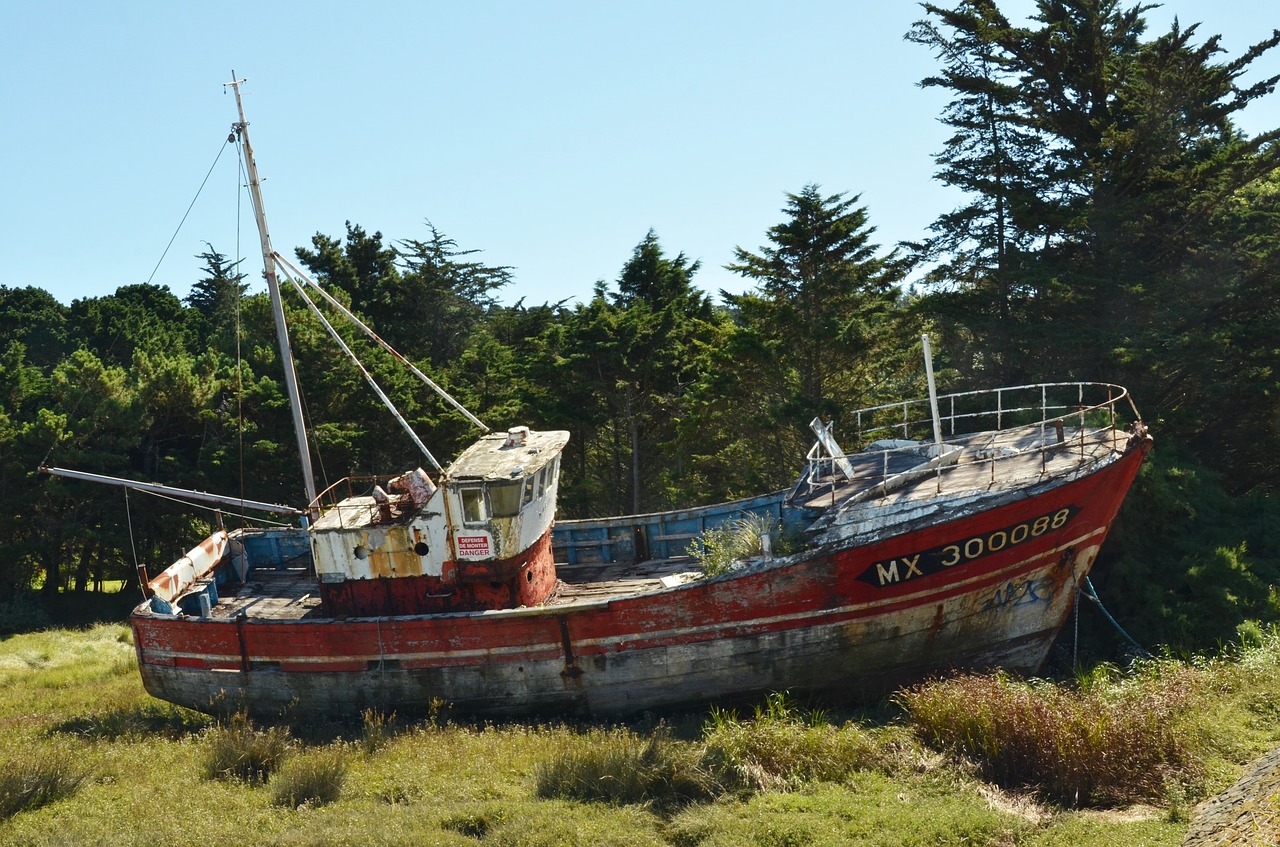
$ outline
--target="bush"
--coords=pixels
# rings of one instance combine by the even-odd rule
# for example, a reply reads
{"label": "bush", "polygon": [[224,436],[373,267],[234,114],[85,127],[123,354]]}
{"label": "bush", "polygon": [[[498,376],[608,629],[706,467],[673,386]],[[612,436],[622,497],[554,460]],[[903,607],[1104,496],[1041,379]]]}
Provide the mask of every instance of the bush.
{"label": "bush", "polygon": [[558,798],[619,804],[647,804],[662,814],[699,801],[715,799],[724,789],[702,763],[702,751],[695,745],[672,740],[667,726],[660,723],[647,741],[628,730],[590,733],[590,743],[573,745],[550,762],[538,766],[535,773],[538,796],[545,798]]}
{"label": "bush", "polygon": [[58,747],[43,746],[24,749],[0,765],[0,821],[9,818],[25,810],[37,809],[48,804],[74,795],[88,777],[88,773],[76,764],[76,759],[72,752]]}
{"label": "bush", "polygon": [[226,725],[219,725],[208,733],[208,746],[203,769],[206,778],[226,780],[234,779],[253,784],[265,783],[273,772],[282,764],[289,750],[290,740],[288,729],[280,726],[258,731],[244,713],[236,713]]}
{"label": "bush", "polygon": [[1053,684],[1021,682],[1002,674],[965,676],[919,685],[898,693],[897,698],[910,714],[922,739],[944,751],[973,760],[987,779],[1009,789],[1032,789],[1044,798],[1070,807],[1109,806],[1162,799],[1171,788],[1198,775],[1189,732],[1181,725],[1181,716],[1192,696],[1186,668],[1165,675],[1115,680],[1105,673],[1086,681],[1077,691]]}
{"label": "bush", "polygon": [[346,778],[347,760],[344,749],[330,748],[310,752],[292,759],[288,763],[272,781],[273,804],[277,806],[296,808],[305,804],[313,806],[323,805],[338,801]]}

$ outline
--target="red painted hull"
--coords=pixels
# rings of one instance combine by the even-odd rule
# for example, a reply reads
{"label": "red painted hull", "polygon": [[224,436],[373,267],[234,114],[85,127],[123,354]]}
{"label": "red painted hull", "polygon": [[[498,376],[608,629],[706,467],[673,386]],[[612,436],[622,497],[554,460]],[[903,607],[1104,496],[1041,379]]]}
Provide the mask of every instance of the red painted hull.
{"label": "red painted hull", "polygon": [[296,713],[352,716],[372,707],[411,713],[441,699],[471,713],[510,715],[533,713],[619,715],[783,689],[855,698],[875,695],[902,683],[952,668],[1036,671],[1042,664],[1149,446],[1145,439],[1119,458],[1084,477],[1053,485],[1024,498],[939,521],[870,544],[842,549],[837,545],[719,577],[646,594],[571,606],[362,619],[204,621],[154,616],[142,607],[131,617],[143,679],[152,695],[197,709],[244,708],[255,714]]}

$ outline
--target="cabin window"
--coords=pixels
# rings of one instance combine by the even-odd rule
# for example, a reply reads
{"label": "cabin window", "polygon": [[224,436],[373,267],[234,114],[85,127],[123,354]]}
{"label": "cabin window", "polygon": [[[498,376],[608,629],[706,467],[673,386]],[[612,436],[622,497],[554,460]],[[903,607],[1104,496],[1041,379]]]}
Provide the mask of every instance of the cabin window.
{"label": "cabin window", "polygon": [[536,486],[536,474],[525,479],[524,482],[523,505],[528,505],[534,498]]}
{"label": "cabin window", "polygon": [[537,491],[536,495],[539,499],[543,497],[546,491],[549,466],[545,466],[537,473]]}
{"label": "cabin window", "polygon": [[459,492],[462,502],[464,523],[470,524],[483,523],[487,521],[489,516],[485,500],[485,492],[482,486],[459,487]]}
{"label": "cabin window", "polygon": [[516,480],[511,482],[491,483],[488,487],[490,504],[493,517],[509,517],[517,515],[520,509],[523,484],[521,480]]}

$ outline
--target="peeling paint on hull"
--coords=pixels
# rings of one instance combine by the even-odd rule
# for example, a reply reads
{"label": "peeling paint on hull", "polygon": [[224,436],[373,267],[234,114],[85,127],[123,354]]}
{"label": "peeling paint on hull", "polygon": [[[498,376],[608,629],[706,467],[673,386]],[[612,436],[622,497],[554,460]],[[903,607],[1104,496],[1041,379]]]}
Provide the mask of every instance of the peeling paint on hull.
{"label": "peeling paint on hull", "polygon": [[[338,620],[196,620],[156,616],[140,608],[131,618],[146,690],[161,698],[203,711],[242,707],[255,714],[355,715],[370,706],[412,713],[442,699],[467,712],[488,715],[563,714],[617,716],[785,689],[848,698],[874,696],[903,683],[954,668],[1033,672],[1042,665],[1147,450],[1148,441],[1094,472],[1025,498],[924,526],[871,544],[841,548],[836,544],[720,577],[643,594],[574,605],[484,612]],[[898,579],[876,584],[877,563],[911,561],[898,567]],[[991,549],[948,566],[951,546],[976,551],[976,538]],[[941,550],[935,571],[927,572],[921,552]],[[1007,543],[1023,526],[1030,527],[1016,545]],[[1045,530],[1031,534],[1046,515]]]}

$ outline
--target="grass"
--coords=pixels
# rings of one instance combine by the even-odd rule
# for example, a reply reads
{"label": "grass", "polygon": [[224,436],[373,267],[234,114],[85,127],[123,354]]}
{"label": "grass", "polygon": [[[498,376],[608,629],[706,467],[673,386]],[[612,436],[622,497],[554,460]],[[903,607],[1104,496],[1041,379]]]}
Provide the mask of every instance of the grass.
{"label": "grass", "polygon": [[[294,845],[675,845],[937,845],[982,844],[1021,847],[1180,844],[1195,801],[1235,780],[1244,764],[1280,742],[1280,639],[1266,630],[1212,657],[1182,661],[1164,659],[1123,671],[1106,668],[1062,686],[967,676],[921,688],[950,704],[937,707],[943,724],[985,709],[1008,708],[999,721],[1055,719],[1082,732],[1094,711],[1109,710],[1110,720],[1182,745],[1151,766],[1162,778],[1146,780],[1140,805],[1097,789],[1052,801],[1052,776],[996,779],[975,753],[931,735],[922,713],[883,707],[871,717],[809,710],[778,694],[740,713],[723,711],[628,726],[462,722],[441,709],[430,721],[396,722],[389,714],[369,713],[330,729],[223,724],[152,700],[140,688],[125,627],[108,626],[0,638],[0,764],[42,761],[58,790],[0,820],[0,845],[179,845],[192,841]],[[261,776],[208,779],[206,759],[219,742],[241,751],[259,744],[271,736],[288,753]],[[1123,741],[1082,760],[1133,774]],[[1137,713],[1140,706],[1167,697],[1178,697],[1176,715],[1153,709],[1154,723]],[[1036,698],[1054,706],[1049,712],[1018,712]],[[986,700],[951,696],[962,690]]]}
{"label": "grass", "polygon": [[274,805],[296,809],[302,805],[319,806],[336,802],[341,795],[348,768],[346,751],[339,746],[307,752],[291,759],[271,782]]}
{"label": "grass", "polygon": [[630,730],[613,731],[599,730],[588,733],[585,742],[567,748],[537,768],[534,776],[539,797],[626,804],[644,804],[662,815],[693,803],[712,800],[726,791],[715,771],[704,764],[702,752],[694,745],[674,740],[665,724],[661,724],[644,738]]}
{"label": "grass", "polygon": [[207,779],[238,780],[251,784],[264,784],[284,762],[290,750],[290,733],[287,727],[274,726],[259,730],[245,714],[234,714],[226,724],[213,727],[207,734],[205,752],[202,764],[203,774]]}
{"label": "grass", "polygon": [[784,552],[779,546],[785,547],[779,522],[770,516],[753,513],[749,513],[719,526],[709,528],[691,542],[686,552],[697,561],[705,577],[711,577],[730,572],[742,560],[764,556],[765,537],[771,539],[772,553],[780,555]]}
{"label": "grass", "polygon": [[23,749],[0,762],[0,820],[12,817],[21,812],[42,807],[73,796],[90,775],[78,761],[74,752],[64,746],[42,746]]}

